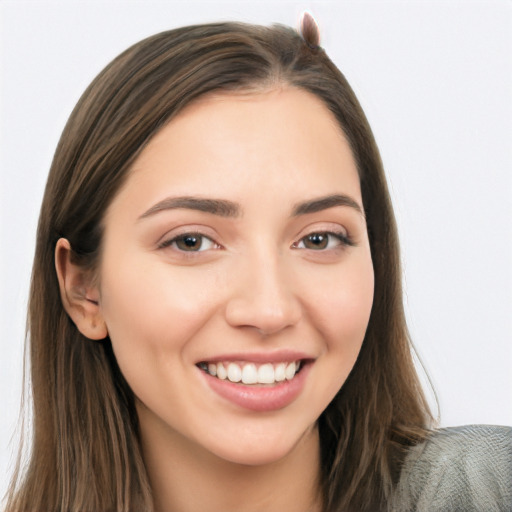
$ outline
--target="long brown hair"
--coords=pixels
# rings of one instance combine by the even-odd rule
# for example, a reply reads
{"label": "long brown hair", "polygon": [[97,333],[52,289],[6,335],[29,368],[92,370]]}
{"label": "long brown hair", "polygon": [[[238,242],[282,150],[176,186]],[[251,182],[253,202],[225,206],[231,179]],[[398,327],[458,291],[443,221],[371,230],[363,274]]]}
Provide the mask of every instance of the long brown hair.
{"label": "long brown hair", "polygon": [[58,145],[50,171],[40,215],[30,295],[28,324],[34,416],[32,453],[25,473],[16,473],[11,486],[7,509],[11,512],[41,511],[98,512],[152,511],[152,499],[139,444],[134,398],[117,365],[108,338],[98,343],[83,337],[62,307],[54,264],[54,248],[60,236],[69,239],[76,262],[94,271],[101,257],[102,223],[107,208],[126,179],[133,161],[156,132],[191,101],[212,91],[266,89],[278,86],[299,87],[319,97],[335,115],[351,146],[358,167],[375,274],[374,304],[360,355],[346,383],[319,419],[322,463],[321,479],[325,512],[352,510],[378,510],[386,506],[408,447],[424,437],[431,417],[415,372],[404,314],[397,230],[380,157],[365,115],[345,78],[319,46],[316,28],[307,25],[302,36],[283,26],[264,27],[234,23],[221,23],[181,28],[152,36],[132,46],[107,66],[85,91],[70,117]]}

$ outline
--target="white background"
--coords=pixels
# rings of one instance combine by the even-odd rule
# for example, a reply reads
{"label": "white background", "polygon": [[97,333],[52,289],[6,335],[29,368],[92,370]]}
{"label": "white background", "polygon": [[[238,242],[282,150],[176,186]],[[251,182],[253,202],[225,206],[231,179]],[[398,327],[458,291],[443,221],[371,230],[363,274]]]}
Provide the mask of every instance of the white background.
{"label": "white background", "polygon": [[275,22],[296,26],[302,9],[311,9],[320,24],[323,46],[349,80],[369,117],[387,170],[399,225],[403,255],[408,322],[416,347],[439,396],[442,426],[471,423],[512,424],[512,3],[508,1],[290,1],[210,2],[100,1],[0,1],[0,441],[0,494],[5,491],[16,442],[9,443],[16,425],[21,393],[24,322],[37,216],[47,173],[63,125],[83,90],[104,65],[131,44],[153,33],[187,24],[230,19],[267,24]]}

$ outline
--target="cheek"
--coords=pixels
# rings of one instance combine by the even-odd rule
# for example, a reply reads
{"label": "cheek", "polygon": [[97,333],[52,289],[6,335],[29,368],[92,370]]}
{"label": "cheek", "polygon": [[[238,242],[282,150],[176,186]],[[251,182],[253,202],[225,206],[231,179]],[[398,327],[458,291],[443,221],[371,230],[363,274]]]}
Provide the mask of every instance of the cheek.
{"label": "cheek", "polygon": [[[314,378],[310,399],[312,403],[318,403],[319,407],[315,412],[317,418],[340,390],[354,367],[364,339],[373,303],[374,277],[372,261],[369,254],[348,259],[338,265],[321,268],[317,267],[314,281],[310,279],[309,284],[303,283],[302,296],[308,300],[303,302],[310,325],[316,330],[312,335],[320,339],[322,350],[314,368]],[[310,285],[314,282],[315,286]]]}
{"label": "cheek", "polygon": [[147,261],[127,258],[115,260],[116,265],[105,264],[102,270],[101,300],[102,310],[116,357],[121,368],[127,367],[137,361],[138,367],[146,362],[152,362],[167,353],[172,352],[174,356],[186,357],[187,342],[208,320],[218,306],[214,301],[215,295],[208,291],[215,288],[216,276],[204,272],[196,274],[185,268],[174,268],[160,261]]}
{"label": "cheek", "polygon": [[[333,356],[338,356],[342,359],[341,364],[354,364],[363,341],[372,308],[374,287],[374,275],[371,259],[369,255],[363,258],[355,259],[348,264],[330,273],[318,282],[317,293],[311,295],[310,309],[315,317],[314,323],[326,342],[326,350]],[[339,360],[335,359],[336,363],[340,364]]]}

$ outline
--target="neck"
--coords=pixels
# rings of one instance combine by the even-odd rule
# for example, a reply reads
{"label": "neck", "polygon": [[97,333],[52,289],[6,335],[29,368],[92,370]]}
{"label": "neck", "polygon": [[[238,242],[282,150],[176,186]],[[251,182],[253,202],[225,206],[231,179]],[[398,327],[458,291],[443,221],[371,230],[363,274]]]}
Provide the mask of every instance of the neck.
{"label": "neck", "polygon": [[185,439],[163,439],[154,428],[150,428],[143,420],[141,426],[141,439],[144,458],[154,498],[155,512],[196,512],[203,509],[212,512],[254,512],[264,510],[268,512],[321,512],[321,502],[319,487],[320,464],[318,431],[316,426],[311,428],[285,457],[267,464],[259,465],[243,465],[224,460]]}

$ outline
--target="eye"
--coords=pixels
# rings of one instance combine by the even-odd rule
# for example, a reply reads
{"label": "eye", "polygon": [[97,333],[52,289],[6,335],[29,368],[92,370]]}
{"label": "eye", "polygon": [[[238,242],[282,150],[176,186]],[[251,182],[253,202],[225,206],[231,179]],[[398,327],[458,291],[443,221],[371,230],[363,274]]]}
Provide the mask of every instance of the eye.
{"label": "eye", "polygon": [[159,245],[159,248],[171,247],[179,251],[188,252],[200,252],[219,247],[215,242],[206,236],[199,233],[185,233],[165,241]]}
{"label": "eye", "polygon": [[353,245],[352,241],[343,233],[323,232],[315,232],[307,235],[294,244],[293,247],[299,249],[308,249],[318,251],[333,249],[337,247]]}

